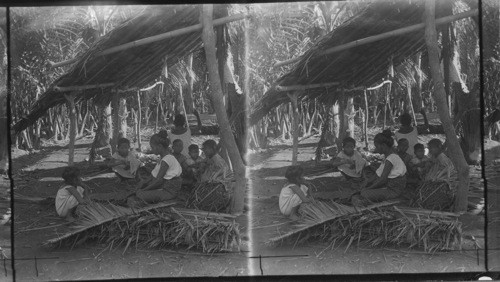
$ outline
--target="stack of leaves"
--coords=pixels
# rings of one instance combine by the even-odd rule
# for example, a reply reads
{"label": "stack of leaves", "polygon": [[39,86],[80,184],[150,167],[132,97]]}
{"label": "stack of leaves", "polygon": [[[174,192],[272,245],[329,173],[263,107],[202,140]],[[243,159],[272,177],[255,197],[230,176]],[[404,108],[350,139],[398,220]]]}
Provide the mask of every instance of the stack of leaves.
{"label": "stack of leaves", "polygon": [[124,253],[132,243],[137,247],[154,248],[183,245],[189,248],[196,248],[206,252],[228,251],[239,247],[241,238],[238,225],[230,215],[203,212],[184,209],[178,209],[171,207],[175,202],[159,204],[136,210],[115,206],[111,204],[105,204],[93,203],[81,208],[81,217],[74,230],[60,237],[48,241],[44,244],[52,247],[64,245],[78,245],[92,240],[105,243],[111,248],[125,245]]}
{"label": "stack of leaves", "polygon": [[186,207],[201,210],[214,212],[218,212],[223,210],[227,208],[230,202],[230,195],[226,187],[226,183],[220,182],[203,182],[196,185],[187,201]]}
{"label": "stack of leaves", "polygon": [[290,242],[301,243],[313,238],[330,241],[332,247],[347,243],[346,251],[355,241],[359,245],[365,245],[373,247],[380,247],[388,245],[394,245],[412,248],[422,248],[427,252],[434,252],[440,250],[460,249],[462,240],[461,224],[455,214],[449,213],[420,210],[408,208],[398,208],[394,206],[394,202],[385,202],[359,209],[336,204],[315,203],[302,210],[304,216],[297,225],[295,230],[268,240],[268,244],[275,244],[279,242]]}
{"label": "stack of leaves", "polygon": [[441,180],[435,181],[425,181],[420,185],[416,189],[414,198],[409,206],[432,210],[441,211],[449,211],[453,205],[454,197],[454,192],[450,185],[447,181]]}

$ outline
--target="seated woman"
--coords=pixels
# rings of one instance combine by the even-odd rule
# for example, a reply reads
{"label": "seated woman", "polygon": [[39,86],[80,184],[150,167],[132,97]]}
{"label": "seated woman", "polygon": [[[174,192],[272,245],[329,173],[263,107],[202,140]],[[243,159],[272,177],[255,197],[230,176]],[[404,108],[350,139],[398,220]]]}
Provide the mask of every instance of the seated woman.
{"label": "seated woman", "polygon": [[188,125],[187,125],[185,116],[181,114],[177,114],[174,119],[174,126],[175,126],[168,134],[168,138],[171,140],[175,140],[179,139],[181,140],[183,144],[183,148],[182,153],[185,157],[186,156],[188,155],[188,148],[191,144],[191,139],[192,135]]}
{"label": "seated woman", "polygon": [[217,143],[211,139],[204,142],[202,146],[202,150],[206,156],[206,160],[204,165],[202,166],[201,171],[200,182],[223,181],[230,176],[230,171],[229,167],[223,158],[217,153],[218,149]]}
{"label": "seated woman", "polygon": [[453,163],[443,152],[443,146],[442,142],[438,139],[433,139],[428,142],[429,155],[430,155],[429,161],[431,165],[427,170],[425,176],[425,180],[435,181],[436,180],[450,180],[457,177],[456,176],[457,173]]}
{"label": "seated woman", "polygon": [[394,140],[390,131],[385,129],[385,131],[376,135],[374,139],[375,148],[375,152],[385,155],[385,160],[376,171],[376,175],[373,180],[367,182],[368,184],[362,191],[354,194],[351,199],[354,205],[358,205],[365,200],[372,202],[379,202],[392,199],[397,198],[401,195],[406,185],[406,175],[407,169],[402,159],[393,150]]}
{"label": "seated woman", "polygon": [[135,206],[134,199],[130,196],[134,195],[145,203],[154,203],[177,198],[182,184],[181,176],[182,170],[181,166],[174,156],[170,153],[170,141],[164,133],[160,132],[152,136],[150,140],[150,145],[154,154],[160,155],[160,160],[151,173],[152,179],[147,184],[139,186],[137,190],[138,191],[128,196],[128,205]]}
{"label": "seated woman", "polygon": [[400,129],[396,132],[395,133],[395,137],[397,141],[398,141],[403,138],[408,140],[408,147],[406,151],[406,153],[407,153],[413,157],[415,156],[414,153],[414,145],[418,143],[418,133],[417,128],[412,126],[412,118],[410,114],[408,113],[403,113],[399,118],[401,125]]}

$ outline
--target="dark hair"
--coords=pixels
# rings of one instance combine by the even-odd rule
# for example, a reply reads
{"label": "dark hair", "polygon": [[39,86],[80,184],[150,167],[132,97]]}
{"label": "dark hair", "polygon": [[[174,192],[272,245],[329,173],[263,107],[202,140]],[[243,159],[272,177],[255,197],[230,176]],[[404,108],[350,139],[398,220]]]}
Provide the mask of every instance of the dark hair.
{"label": "dark hair", "polygon": [[166,131],[160,131],[152,136],[150,140],[150,142],[155,144],[163,146],[164,148],[168,148],[170,145],[170,141],[168,137],[168,134],[166,134]]}
{"label": "dark hair", "polygon": [[126,138],[119,138],[117,142],[117,144],[118,148],[121,144],[126,144],[130,146],[130,141]]}
{"label": "dark hair", "polygon": [[346,144],[350,144],[349,143],[354,145],[355,146],[356,146],[356,142],[355,139],[354,139],[351,137],[345,137],[342,142],[342,145],[345,146]]}
{"label": "dark hair", "polygon": [[425,148],[423,144],[419,143],[418,143],[414,145],[414,151],[419,150],[425,150]]}
{"label": "dark hair", "polygon": [[402,114],[399,118],[400,123],[405,126],[410,126],[412,121],[412,118],[410,114],[405,112],[405,113]]}
{"label": "dark hair", "polygon": [[303,173],[303,168],[300,166],[296,165],[294,166],[289,166],[286,171],[285,173],[285,177],[289,182],[294,183],[301,177]]}
{"label": "dark hair", "polygon": [[203,143],[203,147],[209,147],[213,149],[213,150],[217,150],[217,142],[213,141],[215,140],[210,139],[208,140],[207,140]]}
{"label": "dark hair", "polygon": [[398,140],[398,144],[407,143],[409,144],[409,142],[406,138],[402,138]]}
{"label": "dark hair", "polygon": [[171,143],[174,145],[178,143],[184,144],[182,143],[184,142],[180,139],[176,139]]}
{"label": "dark hair", "polygon": [[390,148],[392,148],[394,144],[394,140],[392,137],[392,133],[388,128],[381,133],[379,133],[374,137],[374,141],[375,143],[384,144]]}
{"label": "dark hair", "polygon": [[67,184],[76,178],[78,178],[80,175],[80,169],[76,167],[72,166],[68,166],[63,170],[62,177]]}
{"label": "dark hair", "polygon": [[188,151],[196,150],[200,150],[199,149],[198,145],[194,144],[192,144],[188,147]]}
{"label": "dark hair", "polygon": [[443,144],[442,143],[440,140],[435,138],[436,139],[431,139],[428,143],[428,145],[429,147],[433,146],[431,147],[436,147],[441,149]]}
{"label": "dark hair", "polygon": [[178,115],[175,115],[174,120],[174,125],[177,127],[181,127],[185,125],[186,124],[186,120],[184,115],[180,114],[176,114]]}

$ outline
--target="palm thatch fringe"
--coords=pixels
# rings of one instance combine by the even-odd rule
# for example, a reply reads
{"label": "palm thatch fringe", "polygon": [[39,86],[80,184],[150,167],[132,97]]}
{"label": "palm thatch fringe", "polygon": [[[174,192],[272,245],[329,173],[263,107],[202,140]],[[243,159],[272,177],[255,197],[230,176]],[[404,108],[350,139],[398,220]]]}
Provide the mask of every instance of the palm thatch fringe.
{"label": "palm thatch fringe", "polygon": [[[91,217],[98,221],[100,214],[112,213],[117,206],[96,204],[91,208],[86,208],[87,221],[81,225],[91,226],[87,228],[83,228],[78,231],[48,242],[47,244],[63,243],[77,245],[92,240],[106,243],[111,250],[115,246],[125,246],[124,253],[133,242],[137,247],[154,248],[161,248],[167,246],[185,245],[189,248],[196,248],[206,252],[228,251],[239,247],[241,240],[238,224],[228,215],[173,208],[169,204],[152,206],[132,212],[116,210],[117,216],[111,216],[109,220],[92,222]],[[160,209],[164,207],[170,207],[167,209]]]}
{"label": "palm thatch fringe", "polygon": [[365,210],[369,210],[385,206],[397,204],[400,201],[394,200],[375,204],[361,208],[357,208],[344,205],[331,201],[332,204],[327,204],[321,201],[315,201],[306,205],[302,205],[301,210],[303,217],[296,225],[297,229],[267,240],[267,244],[273,245],[295,235],[319,226],[326,224],[331,221],[344,216],[357,214]]}
{"label": "palm thatch fringe", "polygon": [[[374,247],[380,247],[386,245],[392,245],[405,246],[411,248],[422,248],[427,252],[433,252],[441,250],[461,249],[462,241],[462,234],[461,223],[456,216],[451,216],[447,213],[431,211],[401,208],[394,206],[385,205],[374,208],[365,209],[357,213],[348,213],[339,216],[336,210],[334,216],[328,216],[329,210],[333,211],[332,207],[318,207],[304,210],[306,221],[314,221],[319,222],[292,233],[297,236],[296,242],[303,242],[311,238],[318,238],[330,241],[332,247],[348,241],[346,251],[356,240],[358,245],[362,244]],[[281,236],[281,242],[286,237]],[[334,219],[322,220],[329,217]],[[271,240],[277,242],[276,238]],[[299,241],[300,236],[304,237]]]}
{"label": "palm thatch fringe", "polygon": [[57,238],[48,240],[44,245],[53,245],[75,236],[88,230],[110,222],[121,217],[154,209],[169,207],[177,203],[175,200],[154,205],[152,205],[136,210],[115,205],[110,203],[104,204],[96,202],[92,202],[86,205],[82,205],[78,210],[79,215],[79,219],[73,227],[74,230]]}

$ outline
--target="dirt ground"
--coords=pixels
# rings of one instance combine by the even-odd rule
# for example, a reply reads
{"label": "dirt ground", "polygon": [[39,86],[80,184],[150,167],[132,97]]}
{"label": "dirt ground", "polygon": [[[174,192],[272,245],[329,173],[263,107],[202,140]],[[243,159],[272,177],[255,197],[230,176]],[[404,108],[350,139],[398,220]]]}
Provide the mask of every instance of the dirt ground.
{"label": "dirt ground", "polygon": [[[291,165],[291,147],[284,145],[274,145],[264,152],[253,154],[250,160],[250,178],[253,189],[252,196],[251,231],[252,257],[257,257],[251,261],[251,273],[258,275],[332,274],[352,274],[446,272],[468,272],[485,271],[484,232],[484,215],[475,215],[467,214],[460,217],[466,237],[474,236],[480,249],[475,248],[475,243],[470,240],[465,240],[462,251],[453,251],[428,254],[420,250],[413,250],[394,247],[388,247],[380,249],[365,247],[352,246],[346,250],[346,244],[332,250],[329,242],[314,241],[299,245],[292,244],[275,246],[266,246],[265,241],[279,233],[289,229],[291,221],[280,214],[278,204],[279,192],[286,182],[284,175],[287,166]],[[342,182],[339,173],[332,172],[310,178],[318,192],[331,191],[347,184]],[[319,138],[310,138],[301,143],[299,147],[298,162],[306,165],[311,162]],[[436,136],[421,136],[423,143]],[[475,177],[481,176],[479,171]]]}
{"label": "dirt ground", "polygon": [[[53,203],[49,205],[31,204],[15,201],[14,207],[15,257],[16,278],[20,281],[43,280],[58,280],[62,281],[82,279],[92,279],[203,276],[235,276],[248,275],[247,260],[248,249],[244,240],[241,252],[225,253],[209,255],[181,247],[158,250],[138,249],[131,247],[124,253],[121,247],[111,251],[104,251],[107,246],[103,244],[92,243],[70,249],[59,249],[49,250],[42,246],[43,242],[67,231],[69,224],[57,216]],[[68,150],[60,146],[53,146],[32,154],[15,154],[13,160],[13,174],[15,186],[15,195],[35,197],[54,197],[62,181],[60,177],[63,167],[67,164]],[[104,192],[117,183],[112,174],[108,173],[82,179],[99,192]],[[82,163],[88,156],[91,139],[82,139],[77,142],[75,153],[75,163]],[[247,219],[245,214],[237,219],[243,233],[246,232]]]}

